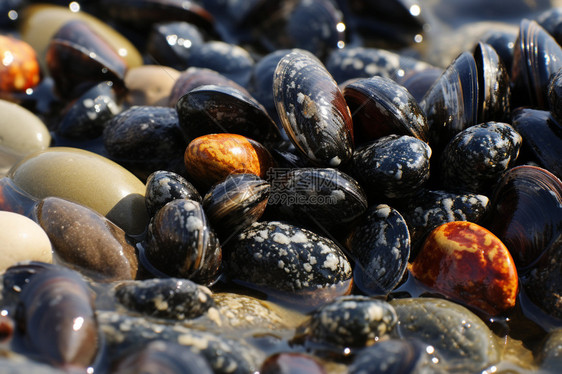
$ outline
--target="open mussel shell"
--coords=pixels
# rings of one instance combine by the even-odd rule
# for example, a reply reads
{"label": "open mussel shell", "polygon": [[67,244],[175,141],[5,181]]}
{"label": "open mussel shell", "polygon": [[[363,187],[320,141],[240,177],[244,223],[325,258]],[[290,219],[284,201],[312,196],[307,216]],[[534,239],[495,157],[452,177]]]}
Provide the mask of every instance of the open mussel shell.
{"label": "open mussel shell", "polygon": [[331,168],[298,168],[287,171],[280,169],[272,169],[269,174],[272,187],[272,195],[268,204],[287,219],[311,227],[319,228],[333,233],[339,230],[344,230],[366,211],[368,206],[367,197],[363,189],[355,179],[339,170]]}
{"label": "open mussel shell", "polygon": [[187,278],[195,282],[206,285],[211,284],[217,279],[221,267],[222,257],[222,252],[220,244],[208,222],[202,206],[199,202],[187,199],[177,199],[168,203],[158,211],[149,224],[143,260],[147,260],[150,266],[154,267],[158,271],[169,276]]}
{"label": "open mussel shell", "polygon": [[105,39],[98,35],[85,21],[73,20],[64,24],[56,33],[49,44],[46,57],[47,67],[55,82],[57,91],[61,96],[69,98],[77,97],[95,84],[105,81],[112,81],[116,89],[124,87],[124,77],[128,66],[125,60],[114,51]]}
{"label": "open mussel shell", "polygon": [[281,137],[274,121],[269,116],[264,107],[249,95],[232,87],[216,85],[206,85],[192,89],[178,100],[176,107],[178,113],[179,123],[185,138],[189,141],[200,136],[215,133],[234,133],[246,136],[262,143],[275,142]]}
{"label": "open mussel shell", "polygon": [[161,208],[169,202],[178,199],[189,199],[201,202],[202,197],[194,186],[182,176],[171,171],[163,170],[158,170],[149,175],[146,181],[145,201],[148,212],[151,217]]}
{"label": "open mussel shell", "polygon": [[420,106],[424,111],[428,122],[430,139],[429,144],[438,155],[452,137],[464,129],[477,123],[478,107],[478,75],[476,63],[472,55],[468,52],[463,52],[451,63],[422,99]]}
{"label": "open mussel shell", "polygon": [[308,53],[300,51],[293,51],[281,59],[275,70],[273,88],[275,104],[283,127],[289,138],[298,149],[316,165],[328,167],[336,167],[348,160],[351,156],[353,151],[353,132],[351,114],[343,96],[336,83],[319,60]]}
{"label": "open mussel shell", "polygon": [[410,236],[407,223],[399,212],[386,204],[379,204],[370,208],[348,237],[346,241],[346,245],[354,262],[354,284],[364,293],[370,295],[388,295],[400,282],[406,271],[410,253]]}
{"label": "open mussel shell", "polygon": [[441,156],[441,180],[444,187],[450,190],[478,193],[486,193],[499,179],[504,171],[513,165],[518,157],[522,140],[521,135],[514,130],[508,123],[487,122],[472,126],[460,132],[447,144]]}
{"label": "open mussel shell", "polygon": [[514,59],[511,73],[513,104],[514,107],[526,105],[531,105],[543,109],[547,107],[547,93],[548,85],[553,76],[562,68],[562,49],[555,39],[535,21],[523,19],[520,24],[519,34],[514,47]]}
{"label": "open mussel shell", "polygon": [[376,76],[371,78],[360,79],[345,86],[343,93],[352,115],[356,145],[357,144],[376,139],[390,134],[409,135],[426,142],[428,141],[428,125],[424,114],[413,96],[404,88],[389,78]]}
{"label": "open mussel shell", "polygon": [[203,206],[212,226],[222,238],[226,238],[230,235],[235,234],[258,220],[264,212],[270,195],[270,184],[263,179],[253,174],[234,174],[226,177],[225,180],[213,186],[205,196],[203,200]]}
{"label": "open mussel shell", "polygon": [[562,218],[562,182],[553,174],[542,168],[533,166],[523,165],[508,170],[497,184],[490,202],[489,210],[482,224],[497,236],[508,248],[514,260],[520,275],[532,270],[536,262],[554,245],[558,245],[561,236]]}
{"label": "open mussel shell", "polygon": [[518,108],[513,113],[512,125],[517,131],[523,139],[521,154],[529,161],[536,163],[549,171],[559,178],[562,178],[562,146],[562,124],[554,117],[552,112],[527,108]]}
{"label": "open mussel shell", "polygon": [[91,365],[95,359],[99,349],[98,336],[98,325],[95,316],[92,293],[83,279],[76,272],[59,266],[47,268],[31,277],[29,283],[23,288],[17,313],[18,327],[25,339],[25,343],[34,355],[39,359],[60,367],[68,367],[73,366],[85,368]]}
{"label": "open mussel shell", "polygon": [[505,122],[509,120],[510,112],[510,104],[511,96],[509,76],[504,64],[495,50],[492,46],[483,42],[479,42],[475,48],[473,54],[478,70],[479,89],[478,110],[478,123],[493,121]]}

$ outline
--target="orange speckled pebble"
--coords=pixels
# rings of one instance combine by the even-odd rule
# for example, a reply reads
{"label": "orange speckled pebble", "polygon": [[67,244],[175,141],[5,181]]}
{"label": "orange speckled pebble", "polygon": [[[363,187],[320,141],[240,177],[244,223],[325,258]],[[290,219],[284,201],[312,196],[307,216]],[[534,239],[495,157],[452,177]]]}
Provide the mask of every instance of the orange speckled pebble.
{"label": "orange speckled pebble", "polygon": [[221,133],[201,136],[191,141],[187,147],[184,155],[184,159],[187,171],[194,183],[209,186],[222,180],[232,173],[252,173],[262,178],[266,177],[267,170],[273,166],[274,161],[268,150],[261,144],[249,138],[237,134]]}
{"label": "orange speckled pebble", "polygon": [[0,90],[8,92],[15,91],[22,91],[35,86],[40,81],[40,69],[36,54],[32,47],[25,42],[9,36],[0,35]]}
{"label": "orange speckled pebble", "polygon": [[484,311],[492,315],[498,315],[515,306],[518,289],[518,275],[512,258],[506,246],[491,232],[475,223],[457,221],[444,224],[434,229],[426,240],[420,252],[410,267],[411,273],[421,282],[446,296]]}

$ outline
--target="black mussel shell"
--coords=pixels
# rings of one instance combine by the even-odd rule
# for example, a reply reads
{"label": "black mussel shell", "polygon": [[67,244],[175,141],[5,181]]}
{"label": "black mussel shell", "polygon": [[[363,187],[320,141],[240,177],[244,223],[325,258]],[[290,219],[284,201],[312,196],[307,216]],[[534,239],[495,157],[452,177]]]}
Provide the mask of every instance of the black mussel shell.
{"label": "black mussel shell", "polygon": [[195,353],[195,349],[190,348],[171,341],[155,339],[138,348],[134,348],[130,349],[113,362],[111,366],[111,373],[116,374],[131,374],[135,373],[152,374],[211,374],[214,372],[209,364],[203,355],[199,353]]}
{"label": "black mussel shell", "polygon": [[420,106],[425,112],[428,123],[430,135],[429,143],[437,156],[453,136],[464,129],[477,123],[479,93],[478,88],[478,76],[476,63],[472,55],[468,52],[463,52],[451,63],[422,99]]}
{"label": "black mussel shell", "polygon": [[260,218],[264,212],[270,195],[270,184],[254,174],[233,174],[228,176],[225,180],[214,185],[205,196],[203,200],[203,206],[214,230],[218,233],[221,238],[227,238],[231,235],[235,234],[249,226]]}
{"label": "black mussel shell", "polygon": [[140,281],[121,282],[114,288],[114,296],[118,302],[130,311],[142,314],[151,317],[178,320],[192,319],[199,317],[215,305],[213,298],[209,289],[203,286],[198,285],[190,280],[177,278],[156,278]]}
{"label": "black mussel shell", "polygon": [[153,106],[134,106],[113,117],[106,122],[103,134],[103,141],[109,157],[130,170],[143,181],[153,172],[159,170],[178,170],[178,165],[183,166],[183,153],[187,145],[180,130],[177,112],[173,108]]}
{"label": "black mussel shell", "polygon": [[369,196],[378,199],[393,199],[406,197],[415,194],[429,178],[429,162],[432,152],[428,144],[414,137],[406,135],[397,135],[393,134],[375,140],[358,147],[354,153],[350,163],[346,167],[350,175],[359,181]]}
{"label": "black mussel shell", "polygon": [[443,73],[443,69],[435,67],[429,67],[425,69],[407,72],[400,77],[396,78],[396,81],[401,85],[408,90],[408,91],[419,104],[427,92],[442,74]]}
{"label": "black mussel shell", "polygon": [[337,49],[333,50],[327,59],[325,64],[327,69],[336,81],[340,84],[351,79],[360,78],[369,78],[375,76],[381,76],[393,79],[397,79],[411,72],[424,70],[432,67],[430,64],[410,57],[402,56],[398,54],[384,49],[360,47],[348,47],[350,48]]}
{"label": "black mussel shell", "polygon": [[25,343],[29,350],[41,360],[60,367],[71,366],[86,368],[92,364],[98,352],[99,347],[98,338],[98,326],[94,310],[93,295],[87,284],[78,273],[58,265],[55,269],[50,267],[33,276],[23,290],[21,296],[16,317],[19,329],[25,337]]}
{"label": "black mussel shell", "polygon": [[536,21],[539,25],[545,29],[560,45],[562,41],[562,7],[553,7],[543,12],[537,16]]}
{"label": "black mussel shell", "polygon": [[239,91],[248,96],[252,96],[246,89],[237,83],[216,71],[211,69],[196,67],[190,67],[182,72],[175,82],[168,100],[168,106],[175,107],[180,98],[190,91],[198,87],[208,85],[214,85],[231,87]]}
{"label": "black mussel shell", "polygon": [[106,122],[120,111],[120,108],[112,82],[106,81],[98,84],[87,91],[83,95],[79,97],[65,114],[56,130],[57,135],[68,139],[77,140],[82,140],[93,139],[102,135]]}
{"label": "black mussel shell", "polygon": [[269,204],[286,219],[295,222],[312,227],[317,227],[324,231],[332,233],[339,230],[344,230],[366,211],[368,204],[366,195],[359,183],[350,176],[336,169],[330,168],[299,168],[290,170],[280,169],[274,169],[270,172],[272,191]]}
{"label": "black mussel shell", "polygon": [[515,42],[517,38],[517,33],[506,30],[490,30],[479,40],[493,47],[496,52],[500,58],[504,65],[508,74],[511,72],[512,67],[514,50]]}
{"label": "black mussel shell", "polygon": [[393,307],[386,301],[358,295],[339,297],[313,311],[310,316],[297,330],[297,334],[309,341],[340,349],[351,348],[360,348],[372,345],[384,338],[393,330],[398,321],[397,315]]}
{"label": "black mussel shell", "polygon": [[392,134],[409,135],[426,142],[428,141],[428,126],[425,116],[414,97],[404,88],[389,78],[376,76],[371,78],[359,79],[345,86],[343,93],[352,115],[355,135],[355,143],[359,144]]}
{"label": "black mussel shell", "polygon": [[444,189],[477,193],[486,193],[500,178],[505,171],[514,164],[518,156],[522,140],[521,135],[514,130],[508,123],[486,122],[466,129],[457,134],[446,146],[441,156],[441,179]]}
{"label": "black mussel shell", "polygon": [[547,92],[548,106],[549,109],[558,121],[562,120],[562,68],[553,76],[549,83]]}
{"label": "black mussel shell", "polygon": [[275,104],[284,130],[297,149],[317,166],[336,167],[345,162],[351,157],[353,150],[353,132],[351,115],[344,98],[336,83],[319,60],[308,53],[296,50],[281,59],[275,71],[273,88]]}
{"label": "black mussel shell", "polygon": [[171,67],[176,69],[182,71],[188,68],[188,62],[193,50],[201,47],[204,43],[203,35],[195,25],[182,21],[184,22],[178,22],[160,23],[153,25],[150,35],[149,35],[146,49],[151,58],[155,60],[154,63]]}
{"label": "black mussel shell", "polygon": [[173,277],[186,278],[204,285],[212,284],[219,276],[222,260],[222,252],[220,244],[214,233],[210,227],[202,206],[199,202],[187,199],[177,199],[168,203],[158,211],[149,224],[143,259],[147,261],[160,272]]}
{"label": "black mussel shell", "polygon": [[476,45],[473,53],[478,71],[479,90],[477,123],[492,121],[504,122],[509,121],[511,112],[510,105],[511,96],[509,76],[504,64],[497,53],[491,45],[481,42]]}
{"label": "black mussel shell", "polygon": [[438,226],[444,223],[454,221],[467,221],[477,223],[481,220],[488,208],[489,204],[489,200],[488,196],[471,193],[455,193],[447,191],[437,190],[424,190],[409,200],[400,210],[408,225],[412,243],[412,251],[409,260],[413,260],[417,254],[420,246],[431,231]]}
{"label": "black mussel shell", "polygon": [[276,125],[263,106],[252,97],[232,87],[213,85],[206,85],[192,89],[179,99],[176,106],[180,127],[187,142],[200,136],[215,133],[233,133],[245,136],[265,144],[279,140],[280,136]]}
{"label": "black mussel shell", "polygon": [[52,38],[48,47],[46,57],[47,67],[55,82],[57,93],[66,98],[72,98],[77,97],[93,86],[104,81],[109,81],[113,82],[115,89],[122,90],[124,86],[124,77],[128,67],[124,59],[111,48],[106,40],[99,36],[86,22],[78,20],[71,20],[63,25]]}
{"label": "black mussel shell", "polygon": [[145,201],[148,212],[151,217],[161,208],[169,202],[178,199],[189,199],[201,202],[202,197],[194,186],[182,176],[171,171],[163,170],[158,170],[149,175],[146,181]]}
{"label": "black mussel shell", "polygon": [[354,262],[354,284],[364,293],[370,295],[388,295],[401,281],[406,271],[410,254],[410,235],[406,221],[397,210],[385,204],[379,204],[371,207],[347,238],[346,245]]}
{"label": "black mussel shell", "polygon": [[233,240],[229,242],[225,250],[226,274],[235,282],[267,294],[272,297],[297,305],[302,308],[317,307],[339,296],[347,294],[351,291],[352,281],[352,269],[347,257],[335,242],[306,229],[276,221],[255,222],[243,231]]}
{"label": "black mussel shell", "polygon": [[515,44],[514,57],[511,74],[512,85],[513,107],[531,105],[542,109],[546,109],[548,104],[547,99],[547,93],[548,85],[553,76],[562,68],[562,49],[555,39],[535,21],[523,19],[520,24],[519,34]]}
{"label": "black mussel shell", "polygon": [[543,254],[549,252],[551,246],[557,246],[561,236],[562,218],[562,182],[550,172],[542,168],[533,166],[523,165],[508,170],[495,187],[490,203],[490,207],[482,225],[496,235],[508,248],[517,268],[518,274],[523,275],[530,270]]}
{"label": "black mussel shell", "polygon": [[523,140],[521,152],[527,161],[533,162],[548,170],[559,178],[562,178],[562,124],[554,117],[552,112],[527,108],[518,108],[513,113],[512,125],[521,136]]}

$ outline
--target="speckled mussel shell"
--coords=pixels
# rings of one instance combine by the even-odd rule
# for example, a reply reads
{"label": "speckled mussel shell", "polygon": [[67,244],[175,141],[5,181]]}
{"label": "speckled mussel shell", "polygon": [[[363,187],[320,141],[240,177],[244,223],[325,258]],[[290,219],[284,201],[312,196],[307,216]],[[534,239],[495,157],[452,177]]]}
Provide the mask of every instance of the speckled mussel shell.
{"label": "speckled mussel shell", "polygon": [[371,78],[360,79],[345,86],[343,93],[352,114],[356,144],[376,139],[390,134],[407,135],[413,136],[427,143],[429,130],[425,116],[415,99],[406,89],[389,78],[375,76]]}
{"label": "speckled mussel shell", "polygon": [[429,178],[430,167],[429,163],[432,151],[428,144],[414,137],[406,135],[401,136],[393,134],[365,144],[356,149],[347,170],[349,174],[358,180],[367,191],[367,193],[379,198],[386,198],[390,199],[407,197],[417,192]]}
{"label": "speckled mussel shell", "polygon": [[344,98],[336,83],[320,61],[309,54],[297,50],[288,54],[280,60],[274,74],[273,90],[275,103],[281,123],[289,138],[297,148],[315,165],[328,167],[336,167],[348,160],[353,152],[353,132],[351,115]]}
{"label": "speckled mussel shell", "polygon": [[519,154],[522,138],[508,123],[487,122],[467,128],[456,135],[446,146],[441,156],[441,169],[443,186],[450,190],[464,191],[476,193],[484,193],[499,180],[503,172],[513,165]]}
{"label": "speckled mussel shell", "polygon": [[199,317],[215,305],[210,290],[191,281],[186,279],[174,278],[156,278],[139,281],[124,282],[117,285],[114,290],[114,295],[119,303],[130,311],[151,317],[181,320],[195,318]]}
{"label": "speckled mussel shell", "polygon": [[364,213],[368,206],[367,196],[358,182],[350,176],[334,168],[296,168],[288,171],[284,169],[274,169],[270,172],[272,188],[272,195],[268,204],[275,207],[278,212],[292,221],[301,222],[306,225],[315,224],[326,230],[331,230],[347,226]]}
{"label": "speckled mussel shell", "polygon": [[149,225],[144,254],[147,261],[160,272],[175,277],[187,278],[201,284],[211,284],[217,277],[221,266],[222,256],[222,250],[219,242],[209,225],[201,204],[196,201],[187,199],[178,199],[168,203],[156,213]]}
{"label": "speckled mussel shell", "polygon": [[406,221],[397,210],[385,204],[371,206],[364,217],[358,223],[346,240],[346,244],[354,261],[354,283],[360,290],[369,295],[387,295],[399,284],[406,271],[410,254],[410,235]]}
{"label": "speckled mussel shell", "polygon": [[299,327],[300,333],[306,336],[307,340],[333,347],[342,348],[354,348],[365,347],[373,344],[391,332],[398,321],[396,313],[391,305],[385,301],[364,296],[355,295],[339,297],[312,312],[309,320]]}
{"label": "speckled mussel shell", "polygon": [[180,199],[189,199],[201,202],[202,198],[196,188],[188,181],[180,175],[171,171],[163,170],[158,170],[149,175],[146,182],[145,202],[148,212],[151,217],[161,208],[167,203],[173,200]]}
{"label": "speckled mussel shell", "polygon": [[309,305],[318,305],[349,292],[352,282],[352,271],[350,263],[343,252],[334,242],[311,231],[276,221],[255,223],[241,233],[225,248],[226,273],[234,280],[248,286],[290,301],[300,299]]}

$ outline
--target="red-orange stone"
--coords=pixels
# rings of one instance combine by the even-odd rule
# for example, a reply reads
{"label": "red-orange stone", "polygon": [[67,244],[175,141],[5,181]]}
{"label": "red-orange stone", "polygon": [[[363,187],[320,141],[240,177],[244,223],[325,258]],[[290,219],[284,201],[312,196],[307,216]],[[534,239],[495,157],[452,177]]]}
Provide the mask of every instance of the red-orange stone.
{"label": "red-orange stone", "polygon": [[492,315],[498,315],[514,307],[518,290],[518,277],[515,265],[507,248],[496,236],[486,229],[474,223],[461,221],[456,221],[443,224],[432,231],[410,268],[411,273],[421,282],[446,296],[468,305],[479,309]]}
{"label": "red-orange stone", "polygon": [[40,80],[40,68],[35,51],[28,43],[9,36],[0,35],[0,91],[10,92],[17,91],[23,91],[38,84]]}
{"label": "red-orange stone", "polygon": [[187,171],[194,183],[208,187],[222,180],[232,173],[252,173],[262,178],[266,178],[266,173],[274,164],[273,158],[267,149],[261,144],[249,138],[240,135],[227,133],[220,133],[201,136],[191,141],[187,147],[184,156],[184,160]]}

